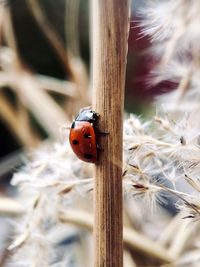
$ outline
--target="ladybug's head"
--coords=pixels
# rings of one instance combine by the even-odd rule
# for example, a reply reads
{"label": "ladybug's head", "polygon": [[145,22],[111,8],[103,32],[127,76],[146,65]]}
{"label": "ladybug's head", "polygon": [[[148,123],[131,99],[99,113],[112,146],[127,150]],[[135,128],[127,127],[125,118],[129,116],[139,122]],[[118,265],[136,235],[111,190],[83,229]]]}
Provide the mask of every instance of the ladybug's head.
{"label": "ladybug's head", "polygon": [[82,109],[79,113],[75,120],[78,121],[87,121],[91,123],[95,122],[98,119],[99,115],[95,112],[90,109]]}

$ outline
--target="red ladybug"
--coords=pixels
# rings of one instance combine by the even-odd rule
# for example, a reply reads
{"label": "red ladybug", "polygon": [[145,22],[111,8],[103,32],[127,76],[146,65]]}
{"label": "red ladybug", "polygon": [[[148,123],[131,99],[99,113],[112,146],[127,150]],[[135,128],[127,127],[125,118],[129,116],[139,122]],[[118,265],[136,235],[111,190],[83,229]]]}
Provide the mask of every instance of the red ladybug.
{"label": "red ladybug", "polygon": [[97,139],[97,125],[96,125],[99,115],[95,112],[90,109],[82,109],[79,113],[78,115],[73,122],[71,126],[69,138],[70,144],[72,148],[72,149],[79,159],[80,159],[86,162],[95,163],[97,160],[97,149],[98,147],[96,137]]}

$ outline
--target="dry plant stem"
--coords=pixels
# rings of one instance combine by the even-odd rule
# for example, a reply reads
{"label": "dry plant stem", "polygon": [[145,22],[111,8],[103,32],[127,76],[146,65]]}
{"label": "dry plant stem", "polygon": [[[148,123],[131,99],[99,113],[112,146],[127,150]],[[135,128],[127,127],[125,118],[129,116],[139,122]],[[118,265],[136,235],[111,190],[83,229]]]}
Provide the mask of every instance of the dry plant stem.
{"label": "dry plant stem", "polygon": [[95,215],[94,226],[95,248],[95,267],[105,266],[115,267],[119,267],[123,265],[122,246],[122,138],[123,122],[122,118],[124,109],[124,91],[128,33],[129,25],[129,18],[130,0],[119,0],[92,0],[92,27],[93,69],[93,107],[96,112],[100,114],[99,125],[100,131],[109,133],[110,134],[101,138],[101,145],[105,151],[100,153],[98,162],[95,167],[94,176],[94,211]]}
{"label": "dry plant stem", "polygon": [[[8,258],[11,256],[11,252],[9,251],[5,248],[3,251],[3,253],[1,253],[2,255],[0,258],[0,267],[4,267]],[[9,240],[6,241],[9,243]]]}
{"label": "dry plant stem", "polygon": [[79,34],[79,12],[80,0],[72,0],[74,1],[69,0],[65,0],[65,7],[66,11],[65,18],[65,30],[66,34],[67,44],[66,50],[68,51],[68,49],[71,51],[74,56],[79,58],[80,56],[80,50],[79,43],[80,45]]}
{"label": "dry plant stem", "polygon": [[18,63],[18,64],[20,63],[18,47],[17,46],[15,35],[12,23],[12,19],[10,9],[8,8],[6,8],[4,13],[3,30],[3,34],[5,38],[7,44],[14,52],[15,50],[15,56],[17,60],[16,59],[15,64]]}
{"label": "dry plant stem", "polygon": [[[34,133],[33,133],[30,135],[28,135],[26,131],[28,128],[27,124],[24,123],[24,121],[21,125],[19,122],[21,114],[12,107],[10,103],[1,92],[0,95],[0,116],[4,121],[12,130],[15,134],[19,141],[24,145],[28,147],[33,147],[39,144],[39,137]],[[21,130],[23,127],[23,131]]]}
{"label": "dry plant stem", "polygon": [[129,251],[125,250],[124,252],[124,256],[123,259],[124,257],[123,266],[126,267],[137,267],[135,262],[133,260],[131,253]]}
{"label": "dry plant stem", "polygon": [[7,245],[10,243],[10,239],[13,233],[12,231],[12,227],[11,226],[7,232],[6,238],[4,244],[5,245],[1,248],[0,263],[0,267],[5,267],[6,265],[6,263],[8,259],[11,255],[11,252],[7,249]]}
{"label": "dry plant stem", "polygon": [[182,79],[181,79],[178,87],[177,90],[179,90],[179,99],[177,100],[181,101],[181,100],[184,96],[189,88],[191,79],[192,72],[192,68],[190,66],[190,70],[189,68],[187,75],[186,73],[186,76],[182,77]]}
{"label": "dry plant stem", "polygon": [[0,213],[2,217],[2,215],[9,216],[18,216],[24,213],[25,211],[21,205],[22,204],[20,204],[14,200],[13,200],[10,198],[4,197],[0,197]]}
{"label": "dry plant stem", "polygon": [[[170,253],[163,247],[155,242],[152,241],[147,237],[140,233],[139,233],[131,228],[127,227],[124,227],[124,236],[123,238],[125,247],[129,250],[136,251],[137,251],[143,255],[152,257],[153,258],[160,261],[162,263],[168,263],[173,261],[174,260]],[[67,212],[61,213],[59,217],[62,223],[70,223],[79,227],[82,227],[87,230],[92,231],[93,219],[93,217],[91,213],[86,212],[82,210],[68,209]]]}
{"label": "dry plant stem", "polygon": [[[66,115],[64,113],[58,104],[46,93],[39,88],[37,81],[35,81],[29,73],[19,69],[19,76],[24,77],[14,83],[12,88],[15,88],[19,98],[22,104],[28,108],[29,110],[33,111],[35,116],[38,120],[47,130],[50,135],[55,138],[59,138],[58,125],[61,124],[65,124],[67,119]],[[27,87],[30,90],[26,90]],[[45,102],[45,107],[44,105]]]}
{"label": "dry plant stem", "polygon": [[124,228],[124,244],[126,245],[130,248],[134,248],[135,251],[138,251],[145,255],[147,255],[155,259],[157,259],[161,261],[162,262],[172,262],[174,259],[172,255],[163,247],[159,244],[157,244],[146,237],[146,236],[139,233],[130,228],[126,227],[128,228]]}
{"label": "dry plant stem", "polygon": [[[4,34],[6,38],[6,42],[12,47],[15,53],[15,59],[13,63],[12,67],[9,73],[10,77],[8,84],[11,88],[15,89],[22,104],[28,108],[35,116],[41,124],[43,126],[46,128],[48,133],[53,137],[57,138],[59,137],[59,133],[57,129],[56,124],[64,124],[66,121],[66,116],[62,110],[56,102],[46,93],[42,91],[38,83],[34,78],[30,72],[26,69],[19,56],[12,25],[11,20],[10,13],[8,10],[5,17],[6,21],[4,28]],[[44,112],[44,108],[47,112]],[[46,102],[45,107],[43,106]]]}
{"label": "dry plant stem", "polygon": [[78,110],[84,106],[87,106],[91,104],[91,100],[89,100],[88,95],[88,76],[86,68],[80,55],[80,50],[79,43],[80,45],[79,30],[79,20],[80,4],[80,0],[65,0],[65,11],[66,9],[65,17],[65,30],[67,43],[66,50],[68,55],[71,68],[73,75],[73,81],[77,86],[77,88],[79,95],[75,101],[70,103],[66,102],[66,109],[69,115],[73,116]]}
{"label": "dry plant stem", "polygon": [[[137,232],[131,228],[127,227],[124,227],[124,244],[128,250],[137,251],[143,255],[152,257],[157,260],[158,260],[162,263],[166,263],[171,262],[174,260],[170,253],[164,248],[159,244],[150,240],[150,239],[142,234]],[[78,227],[81,227],[91,232],[93,228],[93,218],[92,214],[82,210],[68,209],[67,212],[60,213],[59,218],[61,222],[65,223],[72,224]],[[10,216],[19,216],[26,212],[20,204],[14,200],[4,197],[0,197],[0,214]]]}
{"label": "dry plant stem", "polygon": [[197,225],[197,224],[192,227],[188,225],[192,222],[185,220],[187,221],[182,221],[182,223],[180,223],[179,228],[174,237],[171,245],[169,249],[170,254],[174,256],[175,258],[179,258],[184,249],[188,244],[188,242],[187,241],[192,234],[193,233],[195,232]]}
{"label": "dry plant stem", "polygon": [[164,246],[165,245],[166,245],[173,239],[174,235],[177,230],[178,226],[179,228],[180,222],[181,224],[183,220],[182,217],[183,217],[182,214],[179,213],[173,218],[172,219],[163,231],[159,236],[159,238],[157,240],[158,243]]}
{"label": "dry plant stem", "polygon": [[87,106],[91,104],[91,100],[89,100],[88,95],[88,76],[86,68],[80,55],[80,50],[79,43],[80,45],[79,32],[79,18],[80,4],[80,0],[65,0],[65,8],[66,12],[65,17],[65,28],[67,44],[66,49],[68,55],[71,68],[73,75],[73,81],[77,86],[77,90],[79,94],[76,100],[69,105],[69,102],[66,103],[66,109],[69,115],[73,116],[78,110],[84,106]]}
{"label": "dry plant stem", "polygon": [[3,37],[2,39],[3,35],[3,28],[5,16],[5,7],[2,5],[0,5],[0,45],[2,45]]}
{"label": "dry plant stem", "polygon": [[30,11],[31,11],[34,18],[38,24],[40,28],[52,46],[57,55],[64,67],[67,74],[73,79],[73,72],[72,72],[68,57],[67,55],[63,44],[56,32],[45,17],[41,8],[37,0],[27,0],[27,4],[28,3],[30,7]]}
{"label": "dry plant stem", "polygon": [[46,90],[61,94],[65,96],[70,97],[76,99],[78,96],[77,87],[75,83],[67,81],[57,79],[49,76],[39,75],[35,75],[35,77],[34,77],[38,82],[40,85],[40,87]]}
{"label": "dry plant stem", "polygon": [[[70,80],[76,84],[79,95],[79,97],[74,101],[73,105],[68,111],[71,115],[75,113],[83,104],[88,105],[87,88],[88,90],[88,79],[86,69],[80,58],[76,54],[74,57],[69,48],[66,52],[63,44],[58,35],[46,18],[42,9],[39,4],[38,0],[27,0],[28,5],[29,4],[31,12],[39,26],[42,31],[53,48],[64,67],[66,72],[69,76]],[[78,1],[70,6],[76,8],[71,10],[73,14],[74,19],[70,23],[75,25],[75,29],[77,23],[76,14],[73,13],[74,10],[78,11]],[[77,41],[75,37],[77,32],[68,37],[71,38],[75,41]],[[71,33],[75,30],[72,26]],[[70,113],[71,108],[72,112]]]}
{"label": "dry plant stem", "polygon": [[[8,73],[0,73],[0,87],[5,86],[10,86],[15,92],[19,98],[22,105],[23,105],[34,114],[38,121],[46,130],[51,136],[57,138],[61,136],[58,130],[59,123],[64,125],[67,120],[70,121],[57,103],[43,90],[41,90],[44,86],[44,84],[36,79],[35,76],[25,70],[27,69],[16,68],[15,71]],[[18,123],[16,119],[16,112],[10,105],[3,95],[0,95],[0,101],[2,104],[0,108],[0,114],[4,119],[12,128],[19,139],[28,146],[34,146],[37,140],[35,135],[35,141],[30,143],[28,139],[26,144],[24,138],[24,132],[22,135],[21,127]],[[48,112],[44,112],[45,109]],[[20,67],[20,63],[18,66]]]}

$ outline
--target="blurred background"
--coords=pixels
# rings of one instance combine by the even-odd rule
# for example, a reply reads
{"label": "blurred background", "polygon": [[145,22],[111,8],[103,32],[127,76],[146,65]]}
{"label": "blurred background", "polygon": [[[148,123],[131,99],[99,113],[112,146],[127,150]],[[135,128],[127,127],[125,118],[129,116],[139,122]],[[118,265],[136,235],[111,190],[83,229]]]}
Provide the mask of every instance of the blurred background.
{"label": "blurred background", "polygon": [[[0,176],[1,182],[9,181],[9,175],[20,163],[24,151],[34,148],[47,138],[54,139],[62,138],[63,131],[62,126],[70,125],[70,121],[77,113],[79,109],[91,103],[90,78],[90,51],[89,28],[89,1],[75,0],[61,0],[57,1],[49,0],[36,1],[32,0],[10,0],[1,2],[0,9],[0,89]],[[133,1],[132,10],[126,85],[125,111],[141,114],[148,114],[148,105],[156,94],[160,93],[159,86],[150,89],[147,82],[147,73],[154,63],[145,52],[149,45],[149,39],[138,34],[140,30],[137,11],[139,5],[144,5],[144,1]]]}

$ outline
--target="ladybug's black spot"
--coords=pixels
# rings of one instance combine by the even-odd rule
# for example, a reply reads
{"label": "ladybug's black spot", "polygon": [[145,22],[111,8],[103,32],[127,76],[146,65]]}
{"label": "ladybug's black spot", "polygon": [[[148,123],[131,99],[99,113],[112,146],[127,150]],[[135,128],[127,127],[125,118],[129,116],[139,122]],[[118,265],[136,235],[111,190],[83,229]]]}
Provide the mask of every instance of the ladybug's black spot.
{"label": "ladybug's black spot", "polygon": [[84,154],[84,157],[87,159],[92,159],[93,157],[93,155],[91,154]]}
{"label": "ladybug's black spot", "polygon": [[76,139],[71,142],[75,145],[79,144],[78,139],[77,141]]}
{"label": "ladybug's black spot", "polygon": [[84,138],[88,139],[92,137],[91,136],[89,133],[85,133],[84,136]]}

